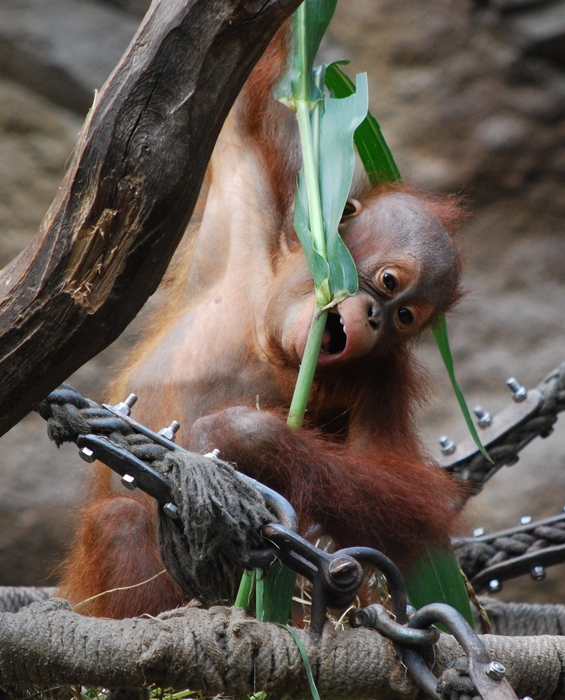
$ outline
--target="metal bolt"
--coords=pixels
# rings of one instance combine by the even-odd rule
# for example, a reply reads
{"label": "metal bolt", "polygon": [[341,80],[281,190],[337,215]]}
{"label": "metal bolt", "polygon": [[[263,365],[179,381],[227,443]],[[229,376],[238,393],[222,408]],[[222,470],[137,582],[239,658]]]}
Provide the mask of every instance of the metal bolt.
{"label": "metal bolt", "polygon": [[351,611],[349,618],[351,626],[355,628],[364,627],[368,627],[372,623],[373,615],[370,614],[370,609],[357,608]]}
{"label": "metal bolt", "polygon": [[532,521],[532,516],[522,516],[519,521],[521,525],[529,525]]}
{"label": "metal bolt", "polygon": [[137,401],[138,397],[132,392],[124,401],[119,403],[114,406],[114,409],[122,413],[127,416],[130,416],[132,407]]}
{"label": "metal bolt", "polygon": [[488,583],[488,588],[490,592],[494,593],[498,592],[502,590],[502,586],[501,582],[497,579],[493,579]]}
{"label": "metal bolt", "polygon": [[456,444],[445,435],[439,438],[439,443],[441,447],[441,452],[445,455],[449,455],[454,452],[456,448]]}
{"label": "metal bolt", "polygon": [[343,585],[347,585],[355,580],[360,567],[356,561],[347,556],[340,556],[331,560],[328,566],[328,573],[331,579],[337,583]]}
{"label": "metal bolt", "polygon": [[136,489],[138,485],[136,479],[132,476],[128,474],[126,474],[122,477],[121,481],[122,485],[127,489],[132,491]]}
{"label": "metal bolt", "polygon": [[158,434],[167,439],[171,441],[174,441],[176,433],[177,433],[180,427],[180,423],[174,419],[168,427],[160,430]]}
{"label": "metal bolt", "polygon": [[87,447],[83,447],[83,448],[79,450],[79,455],[85,462],[89,463],[93,463],[96,459],[94,453],[91,449]]}
{"label": "metal bolt", "polygon": [[487,530],[483,527],[478,527],[473,530],[473,537],[477,538],[478,537],[485,535],[486,531]]}
{"label": "metal bolt", "polygon": [[220,450],[216,448],[212,451],[204,454],[205,457],[212,458],[219,458],[220,452]]}
{"label": "metal bolt", "polygon": [[483,411],[481,406],[477,405],[473,410],[473,411],[476,416],[478,420],[478,426],[482,428],[486,428],[492,424],[492,418],[491,414],[487,411]]}
{"label": "metal bolt", "polygon": [[506,669],[504,665],[497,661],[491,661],[488,666],[486,673],[489,677],[495,680],[499,681],[503,679],[506,673]]}
{"label": "metal bolt", "polygon": [[546,577],[546,571],[544,566],[540,565],[537,565],[532,568],[530,572],[531,578],[535,581],[543,581]]}
{"label": "metal bolt", "polygon": [[519,402],[524,401],[527,395],[527,391],[525,387],[518,382],[516,378],[512,376],[507,379],[506,383],[513,393],[513,399],[515,402]]}
{"label": "metal bolt", "polygon": [[178,508],[174,503],[170,502],[163,505],[163,512],[170,518],[174,520],[179,519],[179,515]]}

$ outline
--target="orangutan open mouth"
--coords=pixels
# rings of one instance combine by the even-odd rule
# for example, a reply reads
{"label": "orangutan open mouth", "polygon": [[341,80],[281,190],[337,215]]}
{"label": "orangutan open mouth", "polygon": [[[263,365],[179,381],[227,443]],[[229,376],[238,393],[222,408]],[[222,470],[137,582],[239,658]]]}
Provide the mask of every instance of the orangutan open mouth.
{"label": "orangutan open mouth", "polygon": [[347,342],[347,337],[343,319],[338,312],[331,311],[328,315],[322,341],[321,352],[326,355],[333,355],[342,353],[345,349]]}

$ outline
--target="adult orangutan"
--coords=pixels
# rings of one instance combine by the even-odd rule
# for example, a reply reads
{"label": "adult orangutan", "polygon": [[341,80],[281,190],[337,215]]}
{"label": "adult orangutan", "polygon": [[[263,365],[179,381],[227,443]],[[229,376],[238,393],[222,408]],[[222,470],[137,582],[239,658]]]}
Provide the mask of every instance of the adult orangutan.
{"label": "adult orangutan", "polygon": [[[300,156],[294,115],[271,95],[284,59],[284,32],[277,37],[251,75],[224,126],[211,161],[201,222],[188,230],[189,240],[172,267],[161,306],[112,390],[118,400],[133,391],[140,396],[134,417],[157,431],[175,418],[182,424],[177,440],[190,450],[206,452],[218,447],[223,459],[281,492],[295,506],[303,528],[315,522],[340,546],[363,545],[379,548],[402,566],[414,558],[423,542],[442,542],[455,519],[459,493],[451,479],[427,458],[413,427],[413,410],[427,389],[410,350],[411,341],[457,301],[460,261],[451,233],[460,213],[452,200],[420,195],[403,186],[368,187],[364,181],[354,186],[339,229],[359,269],[360,290],[340,303],[329,315],[304,430],[287,428],[284,417],[289,405],[315,305],[313,283],[293,227],[293,201]],[[140,583],[162,570],[156,543],[154,505],[111,490],[108,480],[100,480],[94,497],[85,509],[76,547],[66,565],[60,591],[74,603],[105,590]],[[183,594],[171,580],[162,576],[132,591],[111,593],[94,601],[88,609],[91,614],[119,617],[158,612],[184,602]]]}

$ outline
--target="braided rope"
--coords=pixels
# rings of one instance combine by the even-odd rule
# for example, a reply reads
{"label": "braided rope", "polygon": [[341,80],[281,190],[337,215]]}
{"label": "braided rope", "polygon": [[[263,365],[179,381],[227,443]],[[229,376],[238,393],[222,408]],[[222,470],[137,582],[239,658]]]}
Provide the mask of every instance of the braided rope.
{"label": "braided rope", "polygon": [[456,546],[456,554],[460,565],[467,578],[472,579],[482,570],[520,556],[540,551],[551,546],[565,543],[565,521],[554,523],[550,525],[540,525],[529,532],[518,532],[497,538],[491,541],[467,541],[460,546]]}
{"label": "braided rope", "polygon": [[58,446],[65,442],[75,442],[79,435],[91,434],[104,435],[139,459],[150,464],[162,461],[168,452],[167,448],[156,443],[148,437],[137,432],[127,423],[111,412],[89,399],[85,399],[81,394],[68,384],[63,384],[54,391],[35,409],[47,422],[48,435]]}

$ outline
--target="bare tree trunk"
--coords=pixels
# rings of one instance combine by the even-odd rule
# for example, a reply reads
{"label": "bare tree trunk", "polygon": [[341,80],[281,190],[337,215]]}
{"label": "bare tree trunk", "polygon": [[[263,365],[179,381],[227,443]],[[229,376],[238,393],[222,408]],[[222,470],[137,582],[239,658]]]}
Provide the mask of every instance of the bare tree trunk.
{"label": "bare tree trunk", "polygon": [[65,378],[117,338],[157,287],[190,218],[213,146],[224,120],[245,79],[281,23],[299,5],[299,0],[155,0],[128,50],[97,97],[80,136],[71,167],[35,238],[17,259],[0,272],[0,435],[7,431]]}

